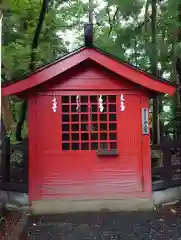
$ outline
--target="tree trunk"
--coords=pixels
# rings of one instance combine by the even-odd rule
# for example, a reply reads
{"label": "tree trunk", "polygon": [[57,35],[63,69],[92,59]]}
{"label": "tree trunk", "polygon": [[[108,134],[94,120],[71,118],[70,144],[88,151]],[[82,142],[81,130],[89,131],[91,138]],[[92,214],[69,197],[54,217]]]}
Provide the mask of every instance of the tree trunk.
{"label": "tree trunk", "polygon": [[[2,53],[1,55],[2,41],[2,20],[3,16],[0,10],[0,89],[1,87],[1,81],[2,83],[1,76],[1,64],[2,66],[1,61],[2,61],[1,57]],[[0,92],[0,119],[1,117],[1,90]]]}
{"label": "tree trunk", "polygon": [[[43,24],[47,10],[48,10],[48,0],[43,0],[42,6],[38,22],[35,32],[32,44],[32,49],[30,63],[29,67],[31,72],[34,72],[36,67],[36,61],[35,56],[36,58],[36,54],[35,50],[37,49],[38,45],[39,39],[43,25]],[[27,101],[25,100],[22,104],[20,112],[19,122],[18,122],[16,130],[16,138],[18,141],[22,141],[23,140],[22,135],[22,129],[24,122],[26,118],[27,106]]]}
{"label": "tree trunk", "polygon": [[[156,45],[156,19],[157,11],[156,0],[152,0],[152,14],[151,19],[152,37],[152,48],[153,52],[151,55],[151,63],[152,73],[153,75],[158,76],[158,67],[157,69],[158,59]],[[159,116],[160,104],[160,100],[159,96],[155,96],[155,97],[153,101],[153,122],[152,127],[153,131],[152,132],[152,138],[153,144],[159,144],[160,142],[160,125]]]}
{"label": "tree trunk", "polygon": [[[15,129],[16,124],[13,118],[13,116],[11,106],[11,98],[9,97],[1,97],[1,94],[0,96],[0,117],[2,122],[3,120],[3,127],[5,127],[6,133],[10,131],[14,131]],[[0,24],[0,56],[1,56],[2,39],[2,15],[1,17]],[[0,57],[0,79],[2,75],[1,68],[2,70],[2,62]],[[9,80],[11,78],[5,68],[4,70],[6,75]],[[2,79],[1,78],[0,80],[1,83],[2,81]],[[2,14],[1,13],[0,14],[1,16]]]}
{"label": "tree trunk", "polygon": [[89,24],[93,24],[93,0],[89,0]]}
{"label": "tree trunk", "polygon": [[[181,89],[178,89],[176,95],[176,100],[177,104],[176,109],[176,121],[178,122],[177,129],[177,138],[179,138],[179,134],[181,137]],[[181,56],[177,56],[176,65],[176,69],[178,74],[177,83],[181,85]],[[180,43],[181,41],[181,0],[180,1],[178,8],[178,18],[180,25],[179,24],[178,35],[178,43]]]}
{"label": "tree trunk", "polygon": [[1,115],[3,120],[6,131],[6,132],[10,132],[10,131],[14,132],[16,128],[16,122],[15,122],[13,117],[11,105],[10,101],[11,101],[10,97],[2,97],[2,115]]}
{"label": "tree trunk", "polygon": [[147,32],[148,26],[148,18],[149,20],[148,15],[148,11],[150,3],[150,2],[151,1],[147,0],[145,5],[145,9],[144,22],[144,28],[145,32]]}

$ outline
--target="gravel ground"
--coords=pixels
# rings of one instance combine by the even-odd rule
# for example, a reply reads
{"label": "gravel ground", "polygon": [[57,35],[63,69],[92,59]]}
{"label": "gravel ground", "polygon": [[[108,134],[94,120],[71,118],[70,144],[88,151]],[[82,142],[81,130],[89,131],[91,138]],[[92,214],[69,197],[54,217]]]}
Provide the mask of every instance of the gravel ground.
{"label": "gravel ground", "polygon": [[3,212],[3,216],[2,216],[4,220],[3,220],[1,225],[0,226],[0,239],[8,239],[8,238],[11,234],[15,228],[21,217],[22,216],[21,213],[15,211],[11,211],[5,210]]}
{"label": "gravel ground", "polygon": [[35,240],[71,240],[75,239],[80,240],[128,240],[181,240],[181,205],[179,204],[173,206],[165,207],[152,212],[134,212],[128,213],[124,212],[114,213],[110,212],[88,213],[79,213],[59,215],[30,217],[20,239],[21,240],[26,240],[30,239]]}

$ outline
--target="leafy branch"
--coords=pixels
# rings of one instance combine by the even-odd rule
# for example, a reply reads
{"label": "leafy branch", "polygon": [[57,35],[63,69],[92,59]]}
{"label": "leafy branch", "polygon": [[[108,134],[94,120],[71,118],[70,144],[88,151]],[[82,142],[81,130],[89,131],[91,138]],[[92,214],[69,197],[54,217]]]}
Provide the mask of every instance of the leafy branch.
{"label": "leafy branch", "polygon": [[108,20],[110,27],[108,35],[110,37],[111,34],[116,20],[117,14],[118,16],[119,8],[117,7],[115,12],[112,18],[111,19],[111,15],[109,9],[109,4],[106,8],[106,11],[108,16]]}

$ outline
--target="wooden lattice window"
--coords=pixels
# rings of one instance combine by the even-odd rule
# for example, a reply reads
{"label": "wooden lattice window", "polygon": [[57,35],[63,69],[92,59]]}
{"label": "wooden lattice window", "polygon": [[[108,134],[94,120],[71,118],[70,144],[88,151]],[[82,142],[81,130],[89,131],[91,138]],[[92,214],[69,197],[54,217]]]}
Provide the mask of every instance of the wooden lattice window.
{"label": "wooden lattice window", "polygon": [[62,96],[62,150],[77,150],[81,151],[84,150],[96,150],[100,149],[113,150],[117,150],[117,126],[116,103],[116,96],[114,95],[104,96],[106,95],[101,96],[102,101],[104,109],[100,110],[100,96],[93,95],[91,96]]}

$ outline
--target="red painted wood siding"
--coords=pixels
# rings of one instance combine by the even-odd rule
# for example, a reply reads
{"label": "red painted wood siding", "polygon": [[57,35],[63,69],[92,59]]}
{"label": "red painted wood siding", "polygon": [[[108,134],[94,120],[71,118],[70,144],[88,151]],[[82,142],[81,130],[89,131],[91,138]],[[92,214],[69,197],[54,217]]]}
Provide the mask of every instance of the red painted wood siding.
{"label": "red painted wood siding", "polygon": [[140,185],[143,191],[142,179],[143,181],[143,173],[142,152],[142,147],[141,113],[141,97],[138,95],[133,95],[135,94],[131,95],[125,95],[125,106],[126,108],[124,112],[119,112],[119,120],[120,118],[119,127],[119,132],[120,150],[121,148],[120,154],[120,158],[123,165],[124,162],[125,170],[126,168],[133,177],[136,173],[137,183],[139,187]]}
{"label": "red painted wood siding", "polygon": [[[150,176],[146,177],[142,175],[150,172],[144,168],[149,166],[150,159],[146,155],[149,146],[146,139],[141,146],[141,108],[142,104],[140,100],[142,96],[140,90],[134,91],[132,85],[124,79],[119,79],[107,71],[100,71],[89,68],[82,71],[77,70],[75,77],[71,75],[55,79],[54,85],[46,85],[39,89],[39,94],[35,100],[30,100],[29,115],[30,119],[29,123],[31,132],[32,139],[29,146],[34,154],[30,154],[30,201],[42,199],[67,198],[107,198],[122,197],[129,194],[142,196],[143,191],[148,192],[152,190],[148,187],[151,181]],[[116,95],[117,126],[118,148],[119,155],[116,157],[105,157],[101,158],[96,155],[96,151],[92,150],[82,151],[62,151],[62,107],[61,96],[77,95]],[[124,93],[126,108],[124,112],[120,112],[120,93]],[[56,114],[52,110],[52,100],[55,93],[58,103]],[[142,184],[143,176],[147,181],[146,189]],[[144,152],[144,165],[142,161]],[[147,101],[147,97],[143,97]]]}
{"label": "red painted wood siding", "polygon": [[56,77],[50,81],[43,85],[35,88],[32,94],[36,93],[41,94],[39,93],[53,94],[50,92],[54,91],[54,93],[59,94],[60,89],[62,91],[66,90],[71,91],[77,91],[77,90],[81,91],[100,90],[98,91],[111,90],[125,90],[130,91],[135,90],[140,91],[141,87],[131,82],[120,76],[115,74],[104,68],[100,68],[97,64],[92,63],[86,64],[88,63],[84,63],[74,68],[70,71]]}
{"label": "red painted wood siding", "polygon": [[80,66],[75,68],[70,72],[64,75],[63,79],[62,80],[62,76],[57,76],[57,78],[55,78],[55,85],[50,89],[55,90],[62,89],[69,90],[85,90],[85,88],[91,90],[108,90],[113,89],[111,90],[126,89],[131,89],[136,88],[135,84],[134,84],[130,81],[128,81],[122,77],[118,76],[119,75],[114,74],[106,69],[100,67],[92,63],[87,66],[87,64],[83,64]]}
{"label": "red painted wood siding", "polygon": [[39,189],[37,188],[37,184],[39,181],[38,176],[39,178],[39,173],[41,168],[38,168],[41,166],[40,163],[38,156],[37,145],[38,141],[37,140],[37,126],[38,128],[37,119],[37,111],[38,113],[37,104],[37,97],[35,96],[31,98],[30,98],[28,102],[28,138],[29,152],[28,150],[29,158],[28,166],[29,174],[29,182],[28,180],[29,186],[29,193],[28,195],[30,204],[32,199],[36,199],[39,198]]}
{"label": "red painted wood siding", "polygon": [[[119,112],[119,96],[117,96],[117,112],[119,116],[118,121],[118,150],[119,154],[118,157],[105,157],[101,158],[96,156],[96,151],[61,151],[61,113],[59,110],[55,113],[52,112],[52,96],[42,96],[38,98],[38,130],[37,134],[38,148],[38,159],[36,159],[36,164],[41,167],[38,174],[37,183],[40,187],[39,198],[44,199],[58,197],[64,198],[71,197],[79,197],[89,198],[99,196],[106,197],[115,197],[122,193],[138,192],[142,190],[141,180],[142,172],[140,134],[140,125],[136,120],[134,126],[130,127],[129,124],[122,124],[122,122],[127,115],[126,111],[132,116],[130,120],[134,118],[138,118],[140,106],[137,102],[140,98],[133,96],[125,95],[125,102],[132,101],[136,104],[127,104],[127,109],[125,112]],[[60,97],[57,97],[58,103],[58,109],[60,109]]]}

